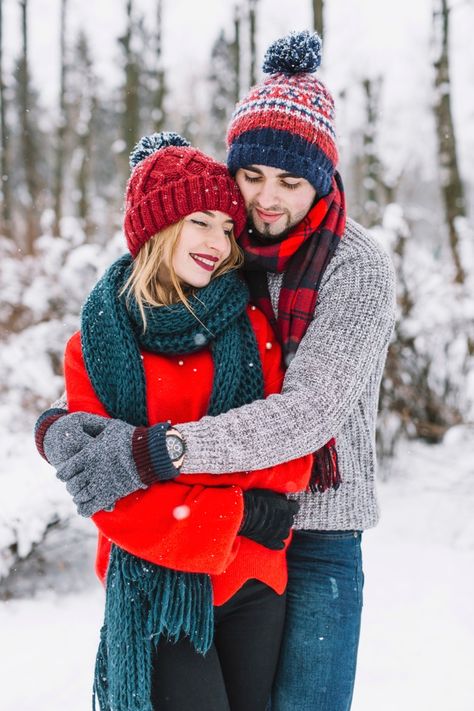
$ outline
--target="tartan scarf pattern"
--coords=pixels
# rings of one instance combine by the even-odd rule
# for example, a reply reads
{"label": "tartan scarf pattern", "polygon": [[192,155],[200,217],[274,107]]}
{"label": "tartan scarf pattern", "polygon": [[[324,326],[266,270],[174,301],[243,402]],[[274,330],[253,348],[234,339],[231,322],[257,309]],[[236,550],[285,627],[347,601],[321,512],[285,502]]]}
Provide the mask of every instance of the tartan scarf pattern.
{"label": "tartan scarf pattern", "polygon": [[[259,237],[248,231],[244,232],[239,241],[245,255],[245,272],[253,303],[266,315],[273,327],[283,348],[286,366],[290,364],[304,335],[315,314],[322,277],[343,236],[346,222],[346,211],[343,185],[340,175],[336,172],[332,179],[330,192],[317,201],[302,221],[285,237],[280,240],[270,240]],[[341,480],[338,465],[335,439],[331,438],[326,444],[314,454],[314,463],[309,490],[323,492],[331,488],[338,490]],[[265,272],[284,273],[278,304],[278,317],[273,311]]]}

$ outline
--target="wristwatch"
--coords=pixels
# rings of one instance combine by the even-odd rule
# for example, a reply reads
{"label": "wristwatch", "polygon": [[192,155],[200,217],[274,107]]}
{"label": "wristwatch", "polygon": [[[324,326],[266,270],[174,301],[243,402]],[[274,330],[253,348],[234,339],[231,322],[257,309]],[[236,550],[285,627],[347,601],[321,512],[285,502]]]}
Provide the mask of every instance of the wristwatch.
{"label": "wristwatch", "polygon": [[167,451],[170,458],[173,463],[177,461],[182,458],[185,452],[185,444],[184,439],[180,436],[173,433],[169,434],[167,433],[165,438]]}

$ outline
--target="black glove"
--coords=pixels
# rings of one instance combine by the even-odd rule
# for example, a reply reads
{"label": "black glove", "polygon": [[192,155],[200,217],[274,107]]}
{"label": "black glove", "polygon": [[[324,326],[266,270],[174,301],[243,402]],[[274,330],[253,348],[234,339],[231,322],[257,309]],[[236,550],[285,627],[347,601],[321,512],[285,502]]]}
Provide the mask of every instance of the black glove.
{"label": "black glove", "polygon": [[285,495],[263,489],[251,489],[243,492],[244,502],[244,514],[239,534],[248,538],[272,550],[280,550],[284,548],[284,541],[288,536],[299,507],[298,503],[294,500],[287,499]]}

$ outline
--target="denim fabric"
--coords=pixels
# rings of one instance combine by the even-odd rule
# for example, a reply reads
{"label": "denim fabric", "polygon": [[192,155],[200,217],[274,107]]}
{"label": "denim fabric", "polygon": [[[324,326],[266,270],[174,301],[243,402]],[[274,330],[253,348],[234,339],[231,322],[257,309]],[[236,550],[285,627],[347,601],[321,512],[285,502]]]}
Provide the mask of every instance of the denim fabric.
{"label": "denim fabric", "polygon": [[295,531],[288,555],[289,573],[286,620],[278,669],[272,697],[272,711],[349,711],[353,694],[362,605],[363,578],[361,548],[361,533],[357,531]]}

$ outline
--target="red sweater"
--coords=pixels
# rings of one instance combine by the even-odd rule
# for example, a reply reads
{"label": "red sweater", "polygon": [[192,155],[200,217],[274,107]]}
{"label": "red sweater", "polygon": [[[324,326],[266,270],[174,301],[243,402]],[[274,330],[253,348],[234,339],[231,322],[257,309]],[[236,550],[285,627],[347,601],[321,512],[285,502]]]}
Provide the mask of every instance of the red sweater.
{"label": "red sweater", "polygon": [[[300,491],[308,485],[312,461],[311,455],[279,465],[258,471],[218,475],[201,474],[181,475],[173,480],[155,484],[144,490],[140,490],[118,501],[111,512],[100,511],[92,517],[99,530],[96,571],[100,579],[104,582],[112,541],[131,553],[154,563],[178,570],[211,574],[215,605],[224,604],[248,579],[257,578],[281,594],[287,585],[286,551],[272,551],[238,534],[243,514],[243,489],[266,488],[281,492]],[[167,420],[174,422],[198,420],[206,414],[213,384],[213,362],[209,349],[204,349],[196,353],[173,357],[142,351],[146,382],[147,410],[150,425]],[[65,355],[65,377],[69,412],[84,411],[109,416],[93,390],[84,365],[79,333],[75,333],[67,344]],[[262,362],[266,397],[280,391],[283,377],[280,348],[266,319],[255,307],[249,307],[248,313],[255,332]]]}

